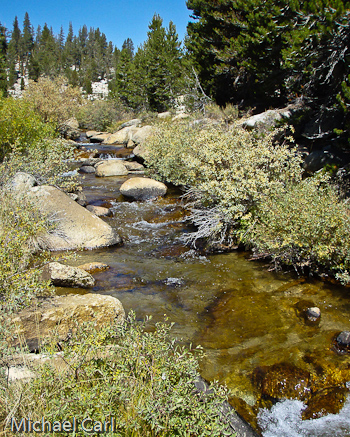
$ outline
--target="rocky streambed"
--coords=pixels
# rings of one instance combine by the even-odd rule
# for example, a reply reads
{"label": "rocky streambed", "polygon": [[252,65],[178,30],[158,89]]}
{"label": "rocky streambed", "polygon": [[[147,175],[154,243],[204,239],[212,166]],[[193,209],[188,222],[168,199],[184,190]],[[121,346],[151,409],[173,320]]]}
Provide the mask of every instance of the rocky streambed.
{"label": "rocky streambed", "polygon": [[[140,320],[151,315],[150,330],[153,323],[164,320],[165,315],[174,323],[173,334],[184,342],[203,345],[207,355],[201,366],[202,376],[208,380],[216,379],[227,384],[232,391],[231,403],[241,416],[263,436],[303,436],[350,435],[350,428],[348,392],[350,385],[350,356],[346,348],[339,348],[337,341],[340,332],[350,330],[350,305],[349,290],[341,286],[284,273],[271,273],[264,264],[249,261],[249,253],[239,252],[204,255],[184,245],[184,236],[191,231],[178,191],[172,189],[144,197],[130,196],[122,188],[127,180],[134,180],[132,189],[140,183],[139,179],[144,177],[142,168],[130,158],[133,150],[119,146],[102,146],[86,143],[75,168],[78,172],[87,209],[102,216],[105,223],[123,240],[123,244],[80,251],[78,260],[68,262],[76,266],[97,261],[110,267],[93,274],[95,282],[89,290],[79,289],[80,294],[91,293],[115,297],[120,300],[126,312],[133,309]],[[77,288],[57,287],[57,294],[77,293]],[[107,161],[101,162],[101,153]]]}

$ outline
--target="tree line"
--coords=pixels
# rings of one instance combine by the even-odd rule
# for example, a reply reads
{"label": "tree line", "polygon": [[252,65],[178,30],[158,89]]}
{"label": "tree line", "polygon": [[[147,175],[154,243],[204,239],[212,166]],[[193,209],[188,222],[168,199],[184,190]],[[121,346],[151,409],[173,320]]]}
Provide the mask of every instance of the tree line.
{"label": "tree line", "polygon": [[35,31],[31,25],[28,13],[26,12],[21,30],[16,16],[10,33],[0,24],[0,88],[5,94],[21,77],[21,87],[24,88],[24,77],[37,81],[40,76],[53,77],[63,74],[71,85],[81,87],[88,94],[92,94],[92,83],[104,79],[108,80],[111,97],[117,98],[130,108],[161,111],[166,109],[173,104],[186,83],[185,76],[189,70],[182,44],[179,40],[175,25],[171,21],[166,29],[163,25],[163,19],[156,13],[149,25],[148,39],[135,51],[132,39],[127,37],[120,50],[98,29],[83,27],[79,29],[78,35],[74,34],[71,22],[66,38],[62,28],[58,35],[54,35],[52,29],[46,24]]}
{"label": "tree line", "polygon": [[1,25],[0,30],[0,87],[4,92],[17,80],[18,74],[26,71],[31,79],[37,80],[40,75],[52,76],[64,74],[71,84],[81,86],[87,93],[91,93],[91,83],[104,78],[108,80],[111,94],[133,109],[143,109],[161,111],[173,106],[178,95],[193,97],[193,90],[208,96],[221,106],[231,103],[243,108],[252,107],[258,111],[302,100],[309,110],[308,117],[319,125],[318,133],[309,134],[324,140],[338,138],[348,141],[350,125],[350,73],[349,69],[350,27],[350,15],[349,2],[342,0],[219,0],[187,0],[187,6],[193,20],[188,23],[187,34],[183,43],[179,41],[175,26],[171,21],[165,29],[160,15],[155,15],[150,23],[147,39],[136,51],[130,38],[125,40],[120,50],[98,29],[82,27],[75,36],[71,24],[66,38],[62,31],[56,36],[46,24],[35,32],[26,13],[21,31],[16,17],[10,35]]}

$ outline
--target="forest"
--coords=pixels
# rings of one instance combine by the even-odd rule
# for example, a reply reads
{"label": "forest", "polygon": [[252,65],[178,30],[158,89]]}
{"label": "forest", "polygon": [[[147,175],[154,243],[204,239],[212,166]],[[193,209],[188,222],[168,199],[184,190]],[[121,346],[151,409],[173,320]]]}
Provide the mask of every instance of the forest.
{"label": "forest", "polygon": [[17,79],[25,74],[36,82],[41,75],[52,77],[64,74],[71,85],[83,87],[87,94],[91,94],[91,83],[103,79],[108,79],[111,97],[136,110],[155,110],[159,112],[174,106],[177,95],[189,95],[199,85],[204,94],[223,107],[229,103],[244,108],[252,108],[258,112],[302,100],[307,110],[307,119],[318,124],[319,132],[313,139],[334,140],[346,146],[348,142],[350,90],[349,63],[350,24],[348,2],[337,0],[310,1],[282,0],[278,2],[254,0],[248,2],[240,0],[188,0],[187,5],[193,21],[188,23],[188,34],[183,42],[179,41],[175,26],[171,21],[165,29],[161,16],[155,15],[150,23],[147,40],[136,50],[131,38],[126,39],[121,48],[116,48],[100,29],[82,27],[75,35],[71,24],[66,38],[62,31],[56,36],[47,24],[34,30],[26,13],[21,30],[16,16],[11,30],[0,27],[0,88],[5,94]]}

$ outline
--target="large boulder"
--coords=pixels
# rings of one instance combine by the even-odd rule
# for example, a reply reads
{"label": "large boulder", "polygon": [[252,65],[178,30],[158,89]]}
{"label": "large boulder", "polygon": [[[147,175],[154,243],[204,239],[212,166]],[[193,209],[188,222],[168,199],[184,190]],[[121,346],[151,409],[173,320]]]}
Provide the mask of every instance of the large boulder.
{"label": "large boulder", "polygon": [[101,177],[116,176],[120,176],[127,175],[128,171],[124,164],[122,160],[114,159],[109,159],[96,166],[96,173],[95,171],[96,176]]}
{"label": "large boulder", "polygon": [[132,119],[123,123],[120,127],[120,129],[122,129],[126,127],[133,126],[137,127],[141,124],[142,120],[140,119]]}
{"label": "large boulder", "polygon": [[73,267],[64,265],[58,262],[52,262],[44,266],[42,275],[44,280],[50,280],[53,285],[65,287],[92,288],[95,284],[95,279],[89,273],[82,269],[78,267]]}
{"label": "large boulder", "polygon": [[136,177],[126,180],[128,181],[124,182],[120,188],[120,191],[124,196],[129,197],[135,200],[148,200],[156,198],[165,195],[167,191],[166,185],[158,181],[148,178]]}
{"label": "large boulder", "polygon": [[127,144],[130,139],[131,139],[133,134],[138,130],[135,126],[128,126],[110,135],[107,139],[103,141],[103,144],[109,145],[114,144]]}
{"label": "large boulder", "polygon": [[29,174],[22,172],[18,172],[8,181],[5,187],[5,189],[11,192],[13,192],[23,194],[27,193],[31,188],[38,185],[36,180],[35,177]]}
{"label": "large boulder", "polygon": [[81,248],[95,248],[119,244],[123,241],[113,228],[83,207],[78,204],[62,191],[52,186],[39,186],[33,188],[27,193],[27,197],[35,203],[43,213],[56,224],[55,228],[52,232],[41,235],[40,247],[52,250],[63,250]]}
{"label": "large boulder", "polygon": [[11,344],[15,346],[26,343],[31,351],[38,350],[43,340],[53,334],[57,332],[58,339],[62,341],[66,339],[70,332],[74,331],[77,326],[85,322],[93,322],[96,328],[101,328],[107,324],[115,321],[118,323],[124,322],[125,314],[121,301],[111,296],[94,294],[89,293],[84,295],[76,295],[58,296],[44,300],[40,306],[32,306],[25,309],[13,317],[14,331],[16,337]]}
{"label": "large boulder", "polygon": [[153,133],[154,129],[154,127],[149,125],[147,125],[140,128],[135,129],[132,134],[131,139],[134,144],[135,145],[144,146],[149,136]]}
{"label": "large boulder", "polygon": [[107,139],[111,134],[112,133],[100,133],[95,135],[89,138],[92,143],[101,143]]}
{"label": "large boulder", "polygon": [[274,127],[277,123],[283,120],[287,120],[291,117],[292,113],[289,109],[282,110],[269,110],[259,114],[254,115],[243,122],[242,126],[249,130],[260,127],[267,129]]}

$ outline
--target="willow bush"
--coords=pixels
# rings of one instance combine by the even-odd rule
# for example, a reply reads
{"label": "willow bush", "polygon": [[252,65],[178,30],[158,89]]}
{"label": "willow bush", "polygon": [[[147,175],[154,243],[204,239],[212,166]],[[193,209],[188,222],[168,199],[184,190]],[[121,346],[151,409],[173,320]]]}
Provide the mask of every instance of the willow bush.
{"label": "willow bush", "polygon": [[201,129],[186,124],[178,125],[164,124],[157,128],[148,145],[147,165],[162,179],[177,185],[185,186],[192,211],[192,220],[198,227],[198,231],[189,237],[194,241],[199,238],[208,238],[214,243],[223,243],[236,244],[240,239],[240,229],[254,222],[253,212],[262,199],[280,191],[289,183],[301,181],[300,159],[294,149],[289,148],[287,144],[279,145],[274,144],[275,132],[262,138],[256,138],[250,133],[240,128],[225,131],[212,127]]}
{"label": "willow bush", "polygon": [[[73,421],[74,416],[78,424],[85,418],[89,417],[95,422],[104,422],[114,418],[115,430],[103,434],[117,436],[204,436],[222,436],[234,434],[222,409],[222,403],[227,400],[228,394],[227,389],[213,382],[211,390],[204,393],[196,390],[194,384],[198,377],[199,361],[203,354],[201,347],[192,350],[178,345],[170,335],[171,324],[163,323],[156,324],[154,332],[147,332],[144,325],[135,321],[135,314],[130,313],[125,323],[121,325],[107,325],[98,331],[91,323],[80,326],[67,343],[63,344],[63,352],[64,368],[57,369],[50,361],[35,370],[36,377],[31,380],[8,385],[2,394],[7,400],[3,411],[0,415],[0,423],[8,429],[11,417],[17,418],[30,417],[32,421],[41,420],[44,416],[46,421]],[[57,349],[57,339],[53,336],[48,346],[48,353],[54,354]],[[81,428],[75,435],[86,435]],[[41,435],[52,435],[49,431]],[[92,435],[98,435],[97,429]]]}
{"label": "willow bush", "polygon": [[258,257],[266,254],[271,257],[277,266],[282,264],[291,265],[298,271],[303,272],[315,271],[332,273],[345,283],[349,282],[350,254],[350,209],[347,202],[339,198],[337,190],[329,182],[325,177],[312,177],[290,186],[286,189],[262,200],[256,213],[256,223],[246,236],[246,240]]}
{"label": "willow bush", "polygon": [[50,123],[45,123],[39,114],[32,108],[31,104],[20,99],[9,98],[0,98],[0,162],[10,153],[15,149],[23,153],[30,149],[34,149],[39,142],[45,139],[54,137],[54,128]]}
{"label": "willow bush", "polygon": [[287,265],[302,273],[327,273],[335,276],[344,283],[350,283],[350,218],[348,202],[340,199],[336,188],[332,186],[329,178],[318,175],[302,180],[301,159],[289,143],[275,144],[274,139],[280,137],[278,129],[258,137],[240,128],[226,130],[210,127],[200,129],[189,124],[171,125],[164,124],[158,127],[149,141],[147,163],[151,170],[161,179],[185,187],[188,206],[191,210],[190,220],[196,225],[196,231],[186,235],[187,241],[195,245],[198,240],[206,242],[208,249],[230,249],[241,243],[253,250],[256,256],[272,259],[276,268]]}

